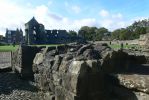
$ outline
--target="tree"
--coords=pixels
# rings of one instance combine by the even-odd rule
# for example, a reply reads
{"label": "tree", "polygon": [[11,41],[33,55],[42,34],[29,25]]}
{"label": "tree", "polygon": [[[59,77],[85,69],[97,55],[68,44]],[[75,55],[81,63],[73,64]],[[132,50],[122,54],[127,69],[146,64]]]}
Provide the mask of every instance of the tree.
{"label": "tree", "polygon": [[79,36],[82,37],[87,40],[89,38],[87,36],[89,27],[88,26],[85,26],[81,27],[78,33]]}
{"label": "tree", "polygon": [[114,39],[118,40],[119,38],[119,34],[121,30],[122,29],[118,29],[114,30],[111,34],[111,38]]}
{"label": "tree", "polygon": [[136,27],[135,33],[141,35],[142,34],[146,34],[146,28],[144,27]]}
{"label": "tree", "polygon": [[72,31],[72,30],[67,33],[69,34],[73,37],[76,37],[77,36],[77,32],[76,31]]}
{"label": "tree", "polygon": [[127,40],[138,39],[140,35],[144,34],[149,33],[149,19],[145,19],[143,20],[135,21],[134,23],[126,28],[117,29],[112,32],[112,37],[111,35],[112,39],[124,40]]}
{"label": "tree", "polygon": [[0,41],[3,40],[4,37],[2,36],[4,35],[0,35]]}
{"label": "tree", "polygon": [[119,29],[115,30],[112,32],[112,39],[123,40],[128,40],[130,37],[131,32],[128,30],[124,28]]}
{"label": "tree", "polygon": [[119,39],[122,40],[128,40],[130,37],[131,32],[130,32],[126,29],[122,28],[120,31],[119,35]]}
{"label": "tree", "polygon": [[107,29],[103,27],[102,27],[96,30],[96,39],[94,40],[100,41],[98,40],[102,40],[102,38],[103,38],[105,33],[109,33],[108,29]]}
{"label": "tree", "polygon": [[130,26],[129,26],[126,28],[129,33],[129,35],[128,39],[131,40],[139,38],[139,34],[138,34],[134,31],[137,29],[132,26],[132,25]]}
{"label": "tree", "polygon": [[94,39],[97,27],[96,29],[96,27],[92,27],[85,26],[81,27],[78,33],[78,35],[83,37],[85,39],[90,41]]}
{"label": "tree", "polygon": [[89,33],[92,41],[95,41],[96,35],[96,33],[97,27],[90,27],[89,29]]}

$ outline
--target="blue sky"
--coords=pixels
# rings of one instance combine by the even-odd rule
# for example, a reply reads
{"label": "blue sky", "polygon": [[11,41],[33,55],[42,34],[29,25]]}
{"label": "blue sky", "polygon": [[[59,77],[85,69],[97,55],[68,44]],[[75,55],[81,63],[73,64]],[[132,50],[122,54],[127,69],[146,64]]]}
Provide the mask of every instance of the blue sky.
{"label": "blue sky", "polygon": [[136,20],[140,20],[149,17],[148,8],[149,10],[149,0],[27,0],[0,0],[0,14],[1,12],[0,21],[0,34],[5,34],[6,28],[11,29],[22,28],[24,31],[24,24],[28,21],[29,21],[34,15],[37,20],[40,23],[44,24],[46,29],[57,29],[76,30],[76,31],[82,26],[88,26],[105,27],[112,31],[118,28],[126,27],[127,26],[131,24]]}

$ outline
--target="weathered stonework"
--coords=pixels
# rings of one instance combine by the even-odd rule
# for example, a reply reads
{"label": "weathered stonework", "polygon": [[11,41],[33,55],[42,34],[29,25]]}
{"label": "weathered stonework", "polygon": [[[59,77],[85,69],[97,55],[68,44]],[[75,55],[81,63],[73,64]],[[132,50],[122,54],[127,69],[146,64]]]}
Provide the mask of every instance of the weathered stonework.
{"label": "weathered stonework", "polygon": [[99,91],[104,91],[104,84],[102,80],[103,78],[102,74],[100,72],[100,62],[98,56],[91,56],[96,52],[92,52],[92,54],[88,53],[85,53],[86,50],[93,48],[91,45],[86,45],[79,48],[81,49],[75,50],[78,47],[76,46],[73,47],[65,46],[66,50],[63,51],[62,48],[58,50],[58,49],[54,51],[58,53],[59,54],[54,55],[52,54],[52,50],[47,52],[44,59],[42,63],[39,62],[42,60],[36,60],[35,62],[35,59],[42,59],[42,56],[37,56],[40,54],[37,54],[34,60],[33,71],[35,72],[34,77],[35,75],[35,81],[40,89],[44,91],[51,91],[55,96],[55,100],[93,100],[91,99],[96,98],[100,99],[100,95],[103,93]]}
{"label": "weathered stonework", "polygon": [[42,51],[40,50],[44,47],[36,47],[24,46],[20,46],[18,50],[15,52],[13,52],[12,57],[12,70],[18,73],[21,73],[19,74],[23,79],[23,77],[26,78],[33,78],[33,73],[32,68],[33,60],[37,52]]}
{"label": "weathered stonework", "polygon": [[[48,100],[147,100],[149,87],[146,83],[149,81],[147,77],[149,73],[147,67],[141,66],[139,65],[147,63],[145,56],[134,55],[130,55],[122,50],[116,51],[113,50],[104,44],[85,44],[87,45],[79,44],[70,44],[72,45],[67,45],[55,47],[52,47],[40,49],[36,47],[37,48],[33,50],[40,50],[35,53],[32,52],[33,48],[29,47],[26,48],[32,48],[28,52],[36,55],[30,59],[29,59],[32,65],[27,67],[20,64],[21,69],[24,70],[24,69],[33,71],[27,74],[34,75],[34,80],[37,86],[41,91],[45,92],[45,98]],[[18,54],[22,55],[27,54],[21,51],[18,51]],[[26,49],[20,49],[22,50],[27,52]],[[23,70],[19,73],[23,74]],[[137,99],[139,98],[145,98],[143,99]],[[15,62],[18,64],[20,62]],[[144,94],[142,95],[139,94]]]}
{"label": "weathered stonework", "polygon": [[143,46],[147,46],[149,41],[149,34],[144,34],[146,35],[140,35],[139,41],[139,45]]}

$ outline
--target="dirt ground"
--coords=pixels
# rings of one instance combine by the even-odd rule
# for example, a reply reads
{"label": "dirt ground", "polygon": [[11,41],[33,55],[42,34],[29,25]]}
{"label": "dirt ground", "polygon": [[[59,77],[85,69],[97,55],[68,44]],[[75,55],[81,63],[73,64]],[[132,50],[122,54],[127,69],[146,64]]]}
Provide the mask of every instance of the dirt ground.
{"label": "dirt ground", "polygon": [[15,73],[11,72],[7,72],[3,73],[0,73],[0,100],[44,100],[42,93],[37,90],[37,88],[36,88],[34,83],[32,82],[25,81],[20,79]]}

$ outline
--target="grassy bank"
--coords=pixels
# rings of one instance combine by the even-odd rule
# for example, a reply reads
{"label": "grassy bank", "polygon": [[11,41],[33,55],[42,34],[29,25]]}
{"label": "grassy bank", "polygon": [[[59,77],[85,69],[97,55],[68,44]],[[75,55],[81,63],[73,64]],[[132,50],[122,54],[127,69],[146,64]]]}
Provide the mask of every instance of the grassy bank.
{"label": "grassy bank", "polygon": [[31,45],[29,46],[33,46],[42,47],[40,46],[52,47],[64,45],[65,44],[48,44],[46,45]]}
{"label": "grassy bank", "polygon": [[[8,52],[18,50],[16,49],[20,46],[18,45],[15,46],[15,47],[12,45],[7,45],[5,46],[0,46],[0,52]],[[49,44],[47,45],[29,45],[32,46],[39,46],[37,47],[44,46],[51,47],[56,46],[60,46],[64,44]]]}
{"label": "grassy bank", "polygon": [[[139,49],[141,47],[138,45],[123,45],[123,49]],[[110,44],[112,45],[108,45],[113,49],[120,49],[121,47],[121,45],[119,44]]]}
{"label": "grassy bank", "polygon": [[15,47],[11,45],[8,45],[4,46],[0,46],[0,52],[4,52],[15,51],[18,47],[18,45],[15,46]]}
{"label": "grassy bank", "polygon": [[[8,46],[0,46],[0,52],[6,52],[13,51],[18,50],[16,49],[20,46],[18,45],[15,46],[15,47],[11,45],[6,45]],[[126,49],[135,49],[138,48],[136,49],[141,48],[137,45],[123,45],[123,48]],[[44,46],[51,47],[56,46],[60,46],[65,44],[49,44],[47,45],[29,45],[32,46],[39,46],[37,47]],[[112,45],[108,45],[113,49],[120,49],[121,47],[121,45],[119,44],[110,44]]]}

